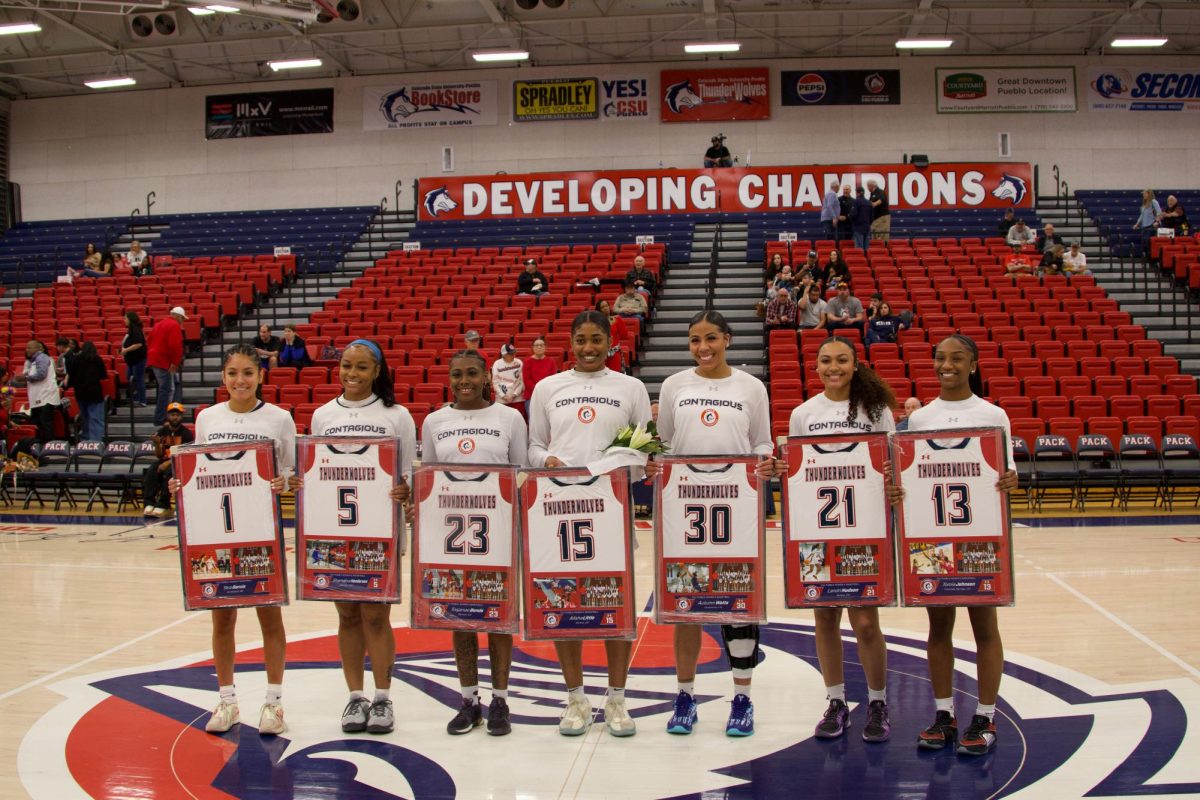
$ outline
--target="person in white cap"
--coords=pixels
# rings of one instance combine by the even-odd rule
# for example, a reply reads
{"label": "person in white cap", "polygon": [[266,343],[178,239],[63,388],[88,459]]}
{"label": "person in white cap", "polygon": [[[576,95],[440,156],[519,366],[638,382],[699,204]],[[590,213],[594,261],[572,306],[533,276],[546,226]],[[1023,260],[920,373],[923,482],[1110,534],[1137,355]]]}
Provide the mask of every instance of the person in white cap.
{"label": "person in white cap", "polygon": [[501,358],[496,360],[492,365],[492,384],[496,393],[496,401],[509,406],[524,415],[524,402],[523,361],[516,357],[516,347],[509,342],[501,347]]}
{"label": "person in white cap", "polygon": [[157,391],[154,424],[160,426],[166,422],[167,406],[171,403],[175,393],[175,378],[181,368],[184,355],[184,344],[182,322],[188,318],[185,311],[180,305],[171,309],[168,317],[156,323],[150,333],[147,350],[147,365],[154,375],[157,385]]}

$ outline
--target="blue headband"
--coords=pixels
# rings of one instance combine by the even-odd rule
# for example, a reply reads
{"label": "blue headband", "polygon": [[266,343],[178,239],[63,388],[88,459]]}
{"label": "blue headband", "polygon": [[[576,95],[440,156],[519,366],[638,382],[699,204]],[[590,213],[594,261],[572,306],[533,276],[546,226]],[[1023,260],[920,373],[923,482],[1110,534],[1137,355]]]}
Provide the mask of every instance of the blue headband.
{"label": "blue headband", "polygon": [[383,358],[380,348],[372,341],[360,338],[353,341],[346,348],[357,346],[364,347],[372,352],[377,362],[382,363]]}

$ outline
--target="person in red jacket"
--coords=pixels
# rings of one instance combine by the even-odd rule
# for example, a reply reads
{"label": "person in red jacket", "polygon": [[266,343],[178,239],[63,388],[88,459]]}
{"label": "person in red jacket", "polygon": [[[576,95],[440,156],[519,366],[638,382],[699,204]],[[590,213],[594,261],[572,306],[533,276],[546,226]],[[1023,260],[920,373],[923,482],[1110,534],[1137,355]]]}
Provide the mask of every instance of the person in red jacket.
{"label": "person in red jacket", "polygon": [[174,377],[182,365],[184,354],[184,345],[182,323],[187,317],[184,308],[177,306],[171,309],[168,317],[156,323],[150,332],[147,350],[147,365],[154,375],[157,385],[157,392],[154,424],[160,426],[165,424],[167,406],[172,402],[174,390]]}

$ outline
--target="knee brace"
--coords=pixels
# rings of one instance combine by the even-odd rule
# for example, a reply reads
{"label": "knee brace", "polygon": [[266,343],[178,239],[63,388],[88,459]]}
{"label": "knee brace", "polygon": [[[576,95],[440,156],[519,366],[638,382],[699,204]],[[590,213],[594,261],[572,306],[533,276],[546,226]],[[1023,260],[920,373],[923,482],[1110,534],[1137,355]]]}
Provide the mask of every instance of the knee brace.
{"label": "knee brace", "polygon": [[758,662],[762,660],[763,655],[759,646],[760,634],[759,625],[722,625],[722,632],[723,644],[732,669],[737,670],[749,670],[754,668]]}

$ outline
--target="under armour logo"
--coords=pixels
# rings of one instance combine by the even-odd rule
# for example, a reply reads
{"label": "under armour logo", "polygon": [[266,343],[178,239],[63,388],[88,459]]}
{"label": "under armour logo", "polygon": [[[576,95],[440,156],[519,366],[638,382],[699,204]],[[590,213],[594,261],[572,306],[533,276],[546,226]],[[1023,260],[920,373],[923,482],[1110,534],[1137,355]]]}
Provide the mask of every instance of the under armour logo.
{"label": "under armour logo", "polygon": [[815,458],[811,458],[806,461],[807,464],[814,464],[818,461]]}
{"label": "under armour logo", "polygon": [[947,422],[952,423],[958,423],[959,419],[956,417],[949,417],[948,419],[947,417]]}

